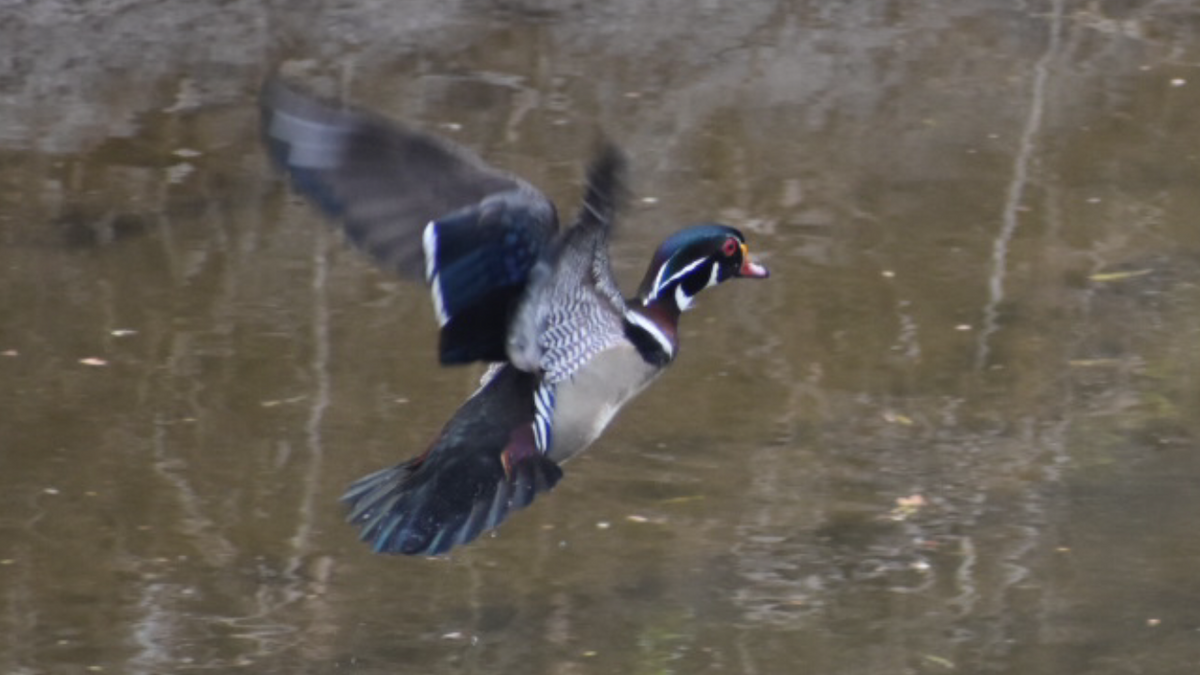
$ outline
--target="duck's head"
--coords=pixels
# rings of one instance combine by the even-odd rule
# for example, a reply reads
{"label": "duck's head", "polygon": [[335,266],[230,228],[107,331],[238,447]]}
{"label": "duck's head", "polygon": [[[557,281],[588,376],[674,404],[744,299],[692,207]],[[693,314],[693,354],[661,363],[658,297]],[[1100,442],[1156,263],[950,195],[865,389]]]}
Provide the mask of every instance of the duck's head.
{"label": "duck's head", "polygon": [[645,306],[653,304],[684,311],[692,307],[696,295],[705,289],[732,278],[765,278],[769,276],[768,269],[754,260],[748,251],[744,235],[734,227],[718,224],[702,224],[686,228],[668,237],[656,250],[638,293],[638,299]]}

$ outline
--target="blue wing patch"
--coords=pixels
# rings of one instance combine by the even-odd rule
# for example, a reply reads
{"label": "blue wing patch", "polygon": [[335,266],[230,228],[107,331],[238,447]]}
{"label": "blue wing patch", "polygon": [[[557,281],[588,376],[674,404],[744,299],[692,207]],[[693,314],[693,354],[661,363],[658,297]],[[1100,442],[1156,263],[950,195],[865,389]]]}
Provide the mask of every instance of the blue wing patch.
{"label": "blue wing patch", "polygon": [[440,355],[443,363],[463,363],[478,360],[502,361],[506,359],[506,335],[510,317],[520,300],[528,278],[547,240],[547,228],[540,225],[519,193],[508,193],[487,198],[479,204],[430,222],[422,235],[422,246],[425,257],[425,273],[440,326]]}

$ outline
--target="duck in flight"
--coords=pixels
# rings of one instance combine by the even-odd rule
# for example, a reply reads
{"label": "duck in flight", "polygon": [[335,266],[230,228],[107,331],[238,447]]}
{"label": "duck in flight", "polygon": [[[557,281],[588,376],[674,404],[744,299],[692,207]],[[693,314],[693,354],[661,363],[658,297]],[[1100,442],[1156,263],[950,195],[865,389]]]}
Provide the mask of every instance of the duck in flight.
{"label": "duck in flight", "polygon": [[678,321],[701,291],[733,278],[767,278],[768,270],[750,255],[743,233],[724,224],[698,224],[673,233],[656,249],[635,297],[622,296],[609,264],[608,239],[623,195],[624,155],[612,144],[602,144],[589,164],[583,203],[571,225],[562,230],[554,203],[527,181],[491,167],[460,146],[365,111],[331,104],[273,79],[264,86],[261,99],[263,137],[273,160],[290,178],[293,186],[340,226],[348,239],[387,271],[428,284],[439,325],[439,357],[441,364],[490,363],[480,388],[456,411],[423,453],[355,481],[342,498],[349,506],[349,520],[376,552],[438,556],[495,528],[513,511],[523,508],[562,479],[561,465],[593,443],[620,409],[662,373],[679,354]]}

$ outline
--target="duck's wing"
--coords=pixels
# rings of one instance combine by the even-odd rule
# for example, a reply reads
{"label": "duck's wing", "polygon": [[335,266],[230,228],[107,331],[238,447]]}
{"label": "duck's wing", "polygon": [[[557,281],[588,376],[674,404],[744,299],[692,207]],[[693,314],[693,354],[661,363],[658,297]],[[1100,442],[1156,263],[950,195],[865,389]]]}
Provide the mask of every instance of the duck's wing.
{"label": "duck's wing", "polygon": [[471,153],[447,141],[364,111],[333,105],[272,79],[263,88],[261,99],[263,137],[273,160],[288,173],[294,187],[340,224],[348,238],[385,269],[409,278],[422,278],[429,283],[441,327],[441,360],[446,363],[504,359],[507,321],[524,289],[531,269],[550,244],[558,227],[554,206],[546,196],[524,180],[491,167]]}

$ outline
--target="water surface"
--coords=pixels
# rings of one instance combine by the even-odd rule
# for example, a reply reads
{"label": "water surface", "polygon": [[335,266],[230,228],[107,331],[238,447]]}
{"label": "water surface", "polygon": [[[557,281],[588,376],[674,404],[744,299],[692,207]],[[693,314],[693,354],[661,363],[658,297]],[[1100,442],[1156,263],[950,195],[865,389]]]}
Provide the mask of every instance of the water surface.
{"label": "water surface", "polygon": [[[1187,0],[1148,2],[563,2],[548,0],[375,3],[164,2],[12,3],[0,28],[0,434],[0,670],[10,673],[332,673],[1195,673],[1200,651],[1200,197],[1200,12]],[[256,87],[278,67],[297,81],[449,136],[538,184],[569,212],[577,199],[583,162],[601,130],[629,149],[636,195],[614,248],[616,270],[631,291],[656,243],[683,223],[718,219],[741,227],[774,272],[769,282],[728,284],[706,295],[685,319],[681,359],[587,454],[569,464],[561,486],[490,536],[441,560],[375,557],[343,522],[337,497],[351,479],[419,451],[476,383],[480,371],[435,366],[433,320],[425,290],[390,279],[340,242],[271,172],[257,144]]]}

